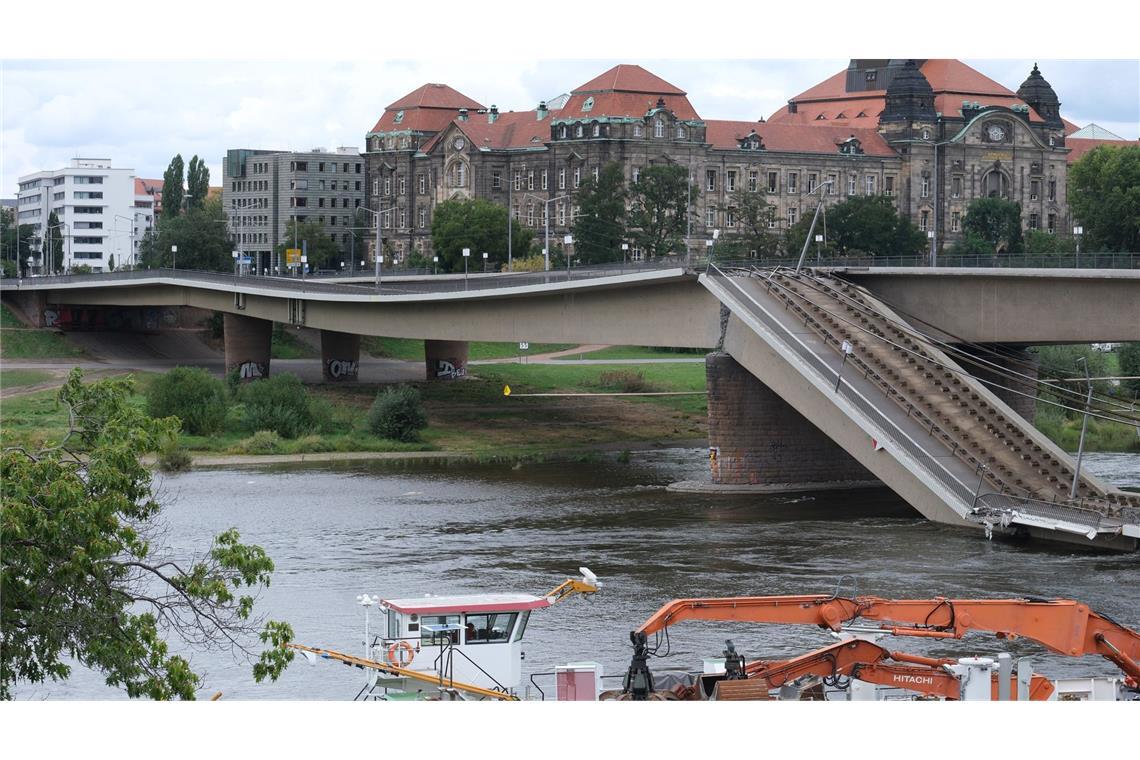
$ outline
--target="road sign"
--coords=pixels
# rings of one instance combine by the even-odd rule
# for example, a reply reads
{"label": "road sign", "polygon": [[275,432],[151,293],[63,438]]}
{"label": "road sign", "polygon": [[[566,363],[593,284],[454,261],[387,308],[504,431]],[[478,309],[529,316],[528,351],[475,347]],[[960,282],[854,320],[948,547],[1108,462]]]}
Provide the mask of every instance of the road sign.
{"label": "road sign", "polygon": [[529,342],[521,341],[519,343],[519,350],[525,351],[529,349]]}
{"label": "road sign", "polygon": [[504,396],[510,396],[511,394],[511,389],[509,385],[505,385],[503,391]]}
{"label": "road sign", "polygon": [[290,248],[285,251],[287,266],[298,266],[301,262],[301,248]]}

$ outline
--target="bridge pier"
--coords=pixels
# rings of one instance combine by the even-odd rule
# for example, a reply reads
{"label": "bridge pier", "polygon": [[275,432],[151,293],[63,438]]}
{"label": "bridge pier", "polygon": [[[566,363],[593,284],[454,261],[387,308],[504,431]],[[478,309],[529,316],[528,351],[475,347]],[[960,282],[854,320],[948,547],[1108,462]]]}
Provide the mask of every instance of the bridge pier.
{"label": "bridge pier", "polygon": [[425,340],[426,380],[431,381],[441,381],[458,379],[466,376],[469,351],[469,343],[465,341],[433,340]]}
{"label": "bridge pier", "polygon": [[271,345],[273,321],[234,314],[224,313],[224,348],[225,364],[227,373],[236,370],[242,383],[269,376],[270,368]]}
{"label": "bridge pier", "polygon": [[[1002,355],[998,358],[991,354],[969,353],[998,366],[976,365],[966,359],[962,360],[963,367],[973,376],[984,382],[990,391],[1020,416],[1031,423],[1035,420],[1037,392],[1036,384],[1039,374],[1040,359],[1036,354],[1015,346],[992,346]],[[1018,373],[1026,377],[1006,377],[1003,372]]]}
{"label": "bridge pier", "polygon": [[717,352],[706,355],[711,476],[714,490],[732,490],[787,491],[881,485],[877,478],[727,353]]}
{"label": "bridge pier", "polygon": [[325,382],[352,382],[358,380],[359,372],[360,335],[329,330],[321,330],[320,335],[321,340],[322,370]]}

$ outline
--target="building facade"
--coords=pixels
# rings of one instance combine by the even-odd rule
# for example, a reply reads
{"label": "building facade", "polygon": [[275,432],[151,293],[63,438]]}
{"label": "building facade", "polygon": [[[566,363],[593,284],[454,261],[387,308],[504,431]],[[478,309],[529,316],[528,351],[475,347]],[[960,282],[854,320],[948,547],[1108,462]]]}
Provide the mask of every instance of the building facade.
{"label": "building facade", "polygon": [[999,196],[1022,203],[1024,225],[1057,231],[1067,228],[1065,131],[1057,98],[1036,68],[1016,94],[957,61],[883,60],[853,60],[847,69],[795,98],[769,120],[737,121],[707,119],[698,114],[682,90],[636,65],[618,65],[556,100],[520,113],[484,106],[444,84],[427,84],[389,105],[366,137],[367,207],[380,212],[387,249],[398,261],[412,252],[431,254],[431,217],[437,204],[453,198],[484,198],[508,207],[514,219],[542,234],[547,220],[554,240],[572,228],[579,184],[611,160],[621,163],[627,184],[635,182],[646,166],[676,164],[688,170],[691,192],[686,248],[700,251],[716,232],[729,239],[741,229],[733,207],[743,193],[761,193],[776,213],[769,227],[779,233],[813,212],[820,199],[830,205],[858,195],[886,195],[931,238],[932,247],[940,249],[961,238],[965,209],[974,197]]}
{"label": "building facade", "polygon": [[38,172],[20,177],[17,199],[18,223],[31,225],[33,229],[32,271],[37,274],[50,273],[51,263],[44,263],[43,249],[48,233],[48,221],[53,211],[57,215],[64,244],[63,269],[85,264],[97,273],[113,268],[129,268],[137,263],[138,246],[143,236],[154,224],[153,199],[140,183],[155,181],[135,178],[133,169],[113,167],[110,159],[75,158],[64,169]]}
{"label": "building facade", "polygon": [[236,242],[235,248],[259,271],[285,273],[286,267],[277,252],[278,246],[286,240],[290,221],[317,222],[344,253],[346,262],[359,261],[352,232],[358,208],[363,206],[366,195],[364,162],[357,148],[340,147],[335,152],[317,149],[307,152],[237,149],[228,151],[223,163],[222,201],[228,217],[231,234]]}

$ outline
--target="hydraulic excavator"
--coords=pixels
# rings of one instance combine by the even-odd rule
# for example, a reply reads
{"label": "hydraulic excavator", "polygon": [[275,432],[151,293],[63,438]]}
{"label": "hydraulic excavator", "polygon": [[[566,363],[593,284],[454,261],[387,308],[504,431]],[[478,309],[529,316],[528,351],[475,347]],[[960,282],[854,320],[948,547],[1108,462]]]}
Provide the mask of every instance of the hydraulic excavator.
{"label": "hydraulic excavator", "polygon": [[[635,651],[622,687],[626,699],[648,699],[653,692],[653,678],[647,660],[657,652],[647,638],[685,620],[702,620],[815,625],[839,633],[844,625],[860,619],[873,634],[959,640],[972,631],[988,631],[1005,640],[1023,637],[1038,642],[1050,651],[1068,656],[1101,655],[1115,664],[1126,676],[1126,682],[1134,689],[1140,681],[1140,634],[1075,601],[1034,599],[981,600],[936,598],[921,600],[891,600],[874,597],[842,597],[835,595],[792,595],[675,600],[663,606],[630,636]],[[724,698],[767,698],[767,691],[809,674],[828,679],[851,677],[872,683],[896,686],[949,699],[959,699],[959,680],[953,671],[954,661],[890,651],[869,641],[849,639],[787,661],[745,663],[728,641],[724,681],[716,686]],[[1054,689],[1047,679],[1034,675],[1029,691],[1031,699],[1047,699]]]}

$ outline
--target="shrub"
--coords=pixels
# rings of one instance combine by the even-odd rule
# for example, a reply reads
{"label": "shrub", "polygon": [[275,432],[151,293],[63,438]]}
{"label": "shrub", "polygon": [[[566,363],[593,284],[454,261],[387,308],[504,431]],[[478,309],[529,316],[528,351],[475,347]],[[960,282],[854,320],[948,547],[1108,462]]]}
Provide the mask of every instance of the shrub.
{"label": "shrub", "polygon": [[337,432],[344,424],[340,418],[339,410],[328,399],[314,395],[310,399],[309,407],[311,416],[317,426],[318,432],[322,434],[331,434]]}
{"label": "shrub", "polygon": [[296,438],[311,431],[315,425],[310,406],[309,395],[301,382],[295,375],[284,373],[250,383],[242,387],[239,395],[245,406],[245,425],[252,431],[272,431],[287,439]]}
{"label": "shrub", "polygon": [[179,472],[188,470],[192,464],[192,457],[176,438],[171,438],[160,448],[157,454],[157,467],[164,472]]}
{"label": "shrub", "polygon": [[275,432],[267,430],[259,430],[249,437],[239,442],[231,449],[231,453],[244,454],[266,454],[277,453],[281,447],[281,437]]}
{"label": "shrub", "polygon": [[381,437],[407,442],[418,440],[420,430],[427,426],[427,418],[418,390],[409,386],[401,386],[387,389],[379,393],[370,410],[368,419],[369,429],[375,434]]}
{"label": "shrub", "polygon": [[183,431],[192,435],[209,435],[219,432],[224,425],[227,409],[227,398],[223,384],[202,369],[190,367],[176,367],[152,381],[146,393],[148,414],[153,417],[177,416],[181,421]]}
{"label": "shrub", "polygon": [[597,380],[597,385],[603,388],[614,389],[626,393],[645,392],[651,390],[650,384],[646,381],[644,371],[638,370],[621,369],[601,372]]}

